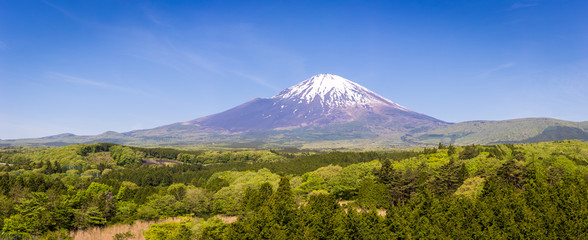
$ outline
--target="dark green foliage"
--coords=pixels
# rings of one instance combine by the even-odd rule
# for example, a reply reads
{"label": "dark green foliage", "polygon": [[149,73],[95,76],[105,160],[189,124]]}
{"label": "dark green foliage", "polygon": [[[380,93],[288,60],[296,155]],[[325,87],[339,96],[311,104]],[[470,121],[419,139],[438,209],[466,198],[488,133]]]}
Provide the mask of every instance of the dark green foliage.
{"label": "dark green foliage", "polygon": [[[297,211],[298,208],[291,190],[288,177],[282,177],[277,190],[271,196],[267,201],[262,204],[254,214],[247,216],[237,224],[232,224],[225,234],[225,238],[234,239],[284,239],[288,236],[294,236],[299,229],[299,221]],[[213,240],[217,238],[214,236],[210,236]],[[260,192],[265,192],[266,190],[260,189]],[[266,193],[261,193],[265,195]]]}
{"label": "dark green foliage", "polygon": [[229,186],[229,184],[225,179],[219,178],[214,178],[205,185],[205,188],[210,191],[212,192],[216,192],[222,188],[225,187]]}
{"label": "dark green foliage", "polygon": [[429,171],[428,166],[422,165],[415,169],[409,168],[405,171],[402,171],[394,169],[389,161],[384,161],[381,168],[374,174],[377,176],[378,182],[383,184],[388,188],[390,201],[393,205],[404,204],[419,188],[423,187],[429,176]]}
{"label": "dark green foliage", "polygon": [[203,175],[198,171],[202,168],[200,165],[182,164],[176,165],[152,167],[143,166],[135,168],[127,168],[119,170],[116,170],[106,175],[102,176],[99,180],[101,182],[106,182],[110,180],[115,180],[120,182],[125,181],[129,181],[141,186],[167,186],[173,183],[179,183],[190,184],[194,178],[198,178]]}
{"label": "dark green foliage", "polygon": [[455,192],[463,183],[467,177],[468,173],[464,163],[460,164],[456,163],[452,158],[449,163],[442,166],[438,171],[438,173],[431,178],[429,184],[432,190],[435,194],[439,196],[451,194]]}
{"label": "dark green foliage", "polygon": [[361,208],[368,209],[387,208],[390,203],[389,200],[388,191],[386,185],[375,181],[371,179],[365,179],[361,184],[356,201]]}
{"label": "dark green foliage", "polygon": [[465,146],[462,152],[460,152],[459,157],[461,159],[470,159],[478,156],[480,152],[477,146],[475,145],[467,145],[469,146]]}
{"label": "dark green foliage", "polygon": [[82,156],[87,156],[89,152],[90,153],[107,152],[109,151],[111,147],[116,146],[119,144],[109,143],[94,143],[92,144],[88,144],[80,145],[80,148],[78,148],[77,153]]}
{"label": "dark green foliage", "polygon": [[270,210],[274,216],[274,220],[280,225],[284,226],[293,222],[295,215],[295,211],[297,207],[293,194],[291,190],[289,179],[286,177],[282,177],[279,183],[278,189],[272,195],[268,203]]}
{"label": "dark green foliage", "polygon": [[456,147],[450,144],[448,148],[447,147],[448,151],[448,156],[453,156],[451,155],[455,154],[456,150]]}
{"label": "dark green foliage", "polygon": [[426,148],[426,146],[423,150],[423,154],[432,154],[437,153],[437,148]]}
{"label": "dark green foliage", "polygon": [[227,225],[223,224],[221,220],[217,218],[208,221],[206,225],[202,226],[201,235],[201,239],[212,240],[223,239],[223,234],[230,237],[225,237],[225,239],[254,239],[253,237],[248,238],[245,236],[240,234],[233,236],[231,236],[232,230],[231,232],[232,229],[227,230]]}
{"label": "dark green foliage", "polygon": [[304,235],[308,236],[312,239],[339,239],[343,238],[344,232],[343,228],[340,226],[344,223],[342,218],[344,211],[340,206],[336,198],[332,195],[319,194],[310,197],[308,204],[302,211],[303,219],[305,227],[304,231]]}
{"label": "dark green foliage", "polygon": [[113,240],[126,240],[135,238],[135,235],[134,235],[129,231],[122,233],[117,233],[113,238]]}
{"label": "dark green foliage", "polygon": [[17,176],[6,174],[0,175],[0,193],[7,195],[13,195],[18,194],[17,189],[25,189],[31,192],[40,192],[53,191],[58,193],[62,193],[67,189],[63,182],[58,179],[55,179],[45,175],[34,173],[30,173]]}
{"label": "dark green foliage", "polygon": [[510,185],[520,188],[523,183],[523,177],[525,174],[525,170],[521,163],[515,160],[511,159],[504,163],[498,170],[495,176],[502,181]]}
{"label": "dark green foliage", "polygon": [[482,150],[480,151],[484,152],[488,152],[489,153],[488,157],[503,159],[507,154],[501,147],[501,145],[493,145],[489,146],[479,146]]}
{"label": "dark green foliage", "polygon": [[257,189],[249,187],[246,189],[243,198],[241,202],[243,211],[253,211],[257,210],[268,202],[273,193],[272,185],[266,182]]}
{"label": "dark green foliage", "polygon": [[196,151],[182,150],[171,148],[163,148],[159,147],[155,148],[133,147],[131,147],[133,150],[142,152],[146,154],[146,157],[155,158],[168,159],[173,160],[177,159],[181,161],[182,160],[178,159],[178,155],[182,154],[196,156],[202,154],[202,151]]}

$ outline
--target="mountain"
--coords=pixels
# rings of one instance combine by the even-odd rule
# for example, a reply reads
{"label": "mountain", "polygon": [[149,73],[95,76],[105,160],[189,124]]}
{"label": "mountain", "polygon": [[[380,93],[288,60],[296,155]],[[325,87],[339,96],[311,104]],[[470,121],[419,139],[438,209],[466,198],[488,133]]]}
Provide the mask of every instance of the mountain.
{"label": "mountain", "polygon": [[572,122],[554,119],[540,118],[517,119],[501,121],[471,121],[452,124],[410,110],[375,93],[360,85],[337,75],[327,74],[319,74],[284,90],[269,98],[257,98],[220,113],[191,120],[149,129],[119,133],[110,131],[94,136],[79,136],[71,134],[63,134],[42,138],[32,139],[0,140],[0,146],[59,146],[78,143],[107,142],[136,145],[196,145],[208,148],[276,148],[293,147],[316,148],[367,148],[400,147],[424,145],[435,145],[439,143],[461,145],[550,141],[568,139],[588,140],[588,122]]}
{"label": "mountain", "polygon": [[251,131],[276,130],[288,130],[302,128],[319,127],[356,122],[361,122],[367,126],[378,126],[385,127],[392,131],[405,132],[417,129],[432,129],[447,125],[445,122],[410,110],[395,103],[379,95],[356,83],[336,75],[328,74],[318,74],[298,84],[284,90],[271,98],[257,98],[223,112],[179,124],[183,126],[190,126],[202,130],[228,134],[243,133]]}

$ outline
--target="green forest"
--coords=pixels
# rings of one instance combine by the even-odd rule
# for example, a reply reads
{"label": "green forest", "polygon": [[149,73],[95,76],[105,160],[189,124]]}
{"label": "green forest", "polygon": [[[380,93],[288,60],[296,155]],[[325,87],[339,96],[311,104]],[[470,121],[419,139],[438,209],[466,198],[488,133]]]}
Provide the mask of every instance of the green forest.
{"label": "green forest", "polygon": [[[0,147],[0,239],[71,239],[72,232],[97,227],[105,227],[144,221],[154,221],[143,234],[145,239],[588,239],[588,143],[576,140],[527,144],[474,145],[456,146],[439,144],[435,147],[370,151],[306,151],[298,149],[232,151],[197,151],[169,148],[148,148],[105,143],[84,144],[59,147]],[[139,237],[129,232],[119,232],[112,239],[134,239]],[[155,221],[172,218],[180,220],[159,223]]]}

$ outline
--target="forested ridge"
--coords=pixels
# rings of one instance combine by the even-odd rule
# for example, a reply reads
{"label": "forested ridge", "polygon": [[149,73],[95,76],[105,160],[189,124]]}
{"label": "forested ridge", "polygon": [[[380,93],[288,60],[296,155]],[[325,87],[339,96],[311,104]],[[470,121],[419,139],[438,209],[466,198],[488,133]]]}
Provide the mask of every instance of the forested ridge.
{"label": "forested ridge", "polygon": [[[433,148],[379,151],[340,151],[318,152],[269,150],[249,151],[192,151],[169,148],[143,148],[104,143],[76,145],[54,148],[0,148],[0,228],[3,235],[12,239],[68,239],[71,231],[97,226],[131,223],[137,220],[154,220],[181,216],[183,221],[155,224],[143,234],[148,239],[455,239],[588,239],[588,143],[577,141],[559,141],[530,144],[518,144],[453,146],[440,144]],[[119,233],[115,239],[133,239],[130,233]],[[237,216],[236,221],[224,221],[223,216]],[[160,164],[146,165],[146,158]]]}

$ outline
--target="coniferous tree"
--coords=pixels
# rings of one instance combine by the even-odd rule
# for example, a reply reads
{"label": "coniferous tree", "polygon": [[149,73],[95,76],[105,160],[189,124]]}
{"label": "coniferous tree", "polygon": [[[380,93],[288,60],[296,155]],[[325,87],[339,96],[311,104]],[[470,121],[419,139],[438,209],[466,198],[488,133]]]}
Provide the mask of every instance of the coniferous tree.
{"label": "coniferous tree", "polygon": [[466,170],[465,164],[458,164],[451,158],[450,162],[440,167],[437,174],[430,180],[430,185],[434,193],[439,196],[443,196],[449,194],[451,194],[461,186],[468,175],[467,168]]}

